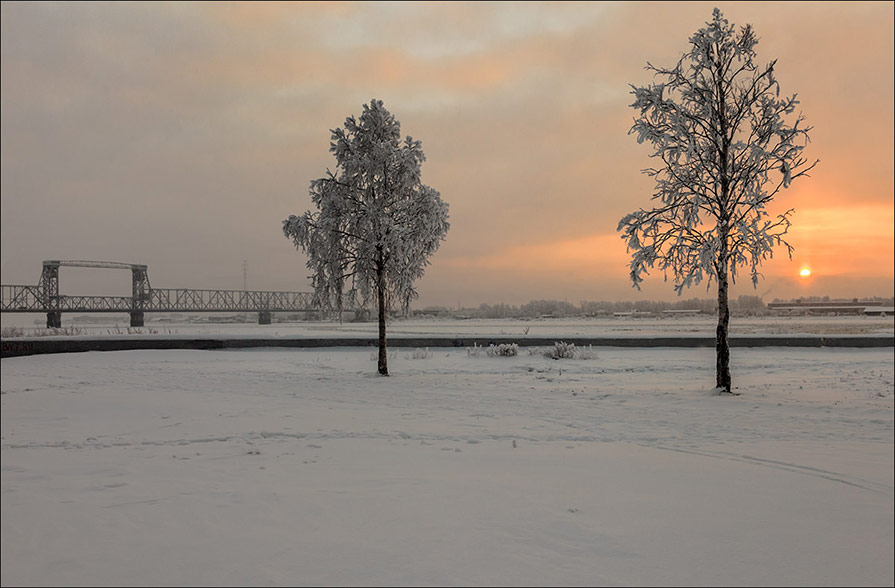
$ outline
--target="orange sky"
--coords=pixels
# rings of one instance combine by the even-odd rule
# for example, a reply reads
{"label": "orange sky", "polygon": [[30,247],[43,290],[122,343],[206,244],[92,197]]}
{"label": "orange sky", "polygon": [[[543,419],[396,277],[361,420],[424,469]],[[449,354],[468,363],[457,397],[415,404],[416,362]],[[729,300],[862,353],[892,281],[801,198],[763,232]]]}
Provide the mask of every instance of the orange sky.
{"label": "orange sky", "polygon": [[[250,289],[308,290],[304,259],[281,234],[281,219],[310,208],[307,184],[333,166],[328,133],[372,98],[380,98],[427,153],[422,180],[439,191],[451,207],[451,230],[418,287],[422,297],[415,306],[526,302],[538,298],[579,300],[676,299],[671,285],[654,272],[640,294],[629,286],[625,244],[615,229],[622,215],[651,204],[652,183],[639,170],[650,165],[649,148],[627,135],[633,119],[629,84],[647,85],[646,61],[671,66],[687,47],[687,38],[710,18],[713,3],[488,2],[388,3],[2,3],[2,283],[36,283],[43,259],[98,259],[147,264],[155,287],[242,288],[245,259]],[[848,297],[893,296],[893,129],[893,54],[893,2],[719,2],[726,17],[737,25],[752,23],[759,37],[759,61],[778,59],[776,70],[783,94],[798,92],[808,124],[815,126],[806,156],[822,160],[812,174],[779,194],[774,209],[796,208],[789,240],[796,249],[791,262],[780,249],[755,291],[745,277],[732,294],[761,294],[767,299],[805,295]],[[129,288],[129,277],[75,271],[63,276],[62,291],[99,294]],[[714,297],[702,284],[683,296]],[[805,265],[813,269],[811,278],[798,277]]]}

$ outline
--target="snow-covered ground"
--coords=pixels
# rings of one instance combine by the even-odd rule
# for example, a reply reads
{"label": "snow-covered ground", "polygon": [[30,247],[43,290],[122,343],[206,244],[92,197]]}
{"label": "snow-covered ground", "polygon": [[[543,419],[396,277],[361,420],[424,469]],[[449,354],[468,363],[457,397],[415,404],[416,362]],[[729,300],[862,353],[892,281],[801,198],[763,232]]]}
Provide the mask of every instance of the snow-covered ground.
{"label": "snow-covered ground", "polygon": [[[893,349],[737,348],[731,357],[737,396],[713,395],[713,349],[599,348],[595,360],[551,360],[522,349],[517,357],[469,356],[464,349],[392,350],[389,378],[378,377],[370,348],[91,352],[2,359],[2,519],[0,580],[5,585],[893,585],[893,384]],[[502,321],[487,329],[516,329]]]}
{"label": "snow-covered ground", "polygon": [[[693,335],[714,336],[717,319],[710,315],[661,317],[618,317],[523,319],[400,319],[389,322],[388,333],[390,337],[413,336],[466,337],[475,336],[524,337],[608,337],[676,335],[686,336]],[[376,337],[378,324],[373,322],[297,321],[259,325],[255,322],[237,323],[207,322],[216,315],[197,316],[202,322],[184,322],[182,315],[166,317],[147,315],[147,322],[143,328],[130,328],[128,315],[63,315],[63,335],[114,336],[131,334],[172,336],[183,335],[296,337]],[[895,317],[849,316],[782,316],[732,317],[731,335],[778,334],[818,334],[829,335],[852,334],[895,334]],[[46,319],[43,315],[5,313],[0,316],[4,328],[18,327],[25,336],[47,335],[53,332],[42,326]],[[252,315],[243,315],[251,321],[257,319]]]}

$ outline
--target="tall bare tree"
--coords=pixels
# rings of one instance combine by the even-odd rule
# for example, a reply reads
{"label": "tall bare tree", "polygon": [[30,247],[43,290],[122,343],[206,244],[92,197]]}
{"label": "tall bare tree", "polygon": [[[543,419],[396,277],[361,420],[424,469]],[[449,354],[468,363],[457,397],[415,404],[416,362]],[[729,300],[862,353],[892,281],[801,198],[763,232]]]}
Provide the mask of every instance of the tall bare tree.
{"label": "tall bare tree", "polygon": [[793,180],[806,175],[819,161],[810,162],[802,156],[811,128],[804,125],[803,114],[793,115],[799,102],[796,94],[782,98],[774,72],[776,60],[762,67],[756,63],[757,38],[750,24],[736,31],[715,7],[711,20],[689,39],[690,47],[673,68],[645,66],[659,80],[645,87],[631,86],[635,101],[631,106],[640,111],[629,133],[651,145],[659,165],[642,171],[656,180],[652,199],[659,202],[652,210],[640,209],[622,218],[618,226],[631,254],[630,277],[637,289],[650,268],[656,267],[673,280],[677,293],[704,280],[717,282],[718,320],[716,332],[716,387],[725,392],[732,392],[729,362],[729,283],[736,280],[738,267],[747,267],[754,287],[758,284],[761,262],[773,256],[773,246],[783,246],[790,257],[793,249],[785,239],[793,209],[772,217],[765,209],[781,189],[788,188]]}
{"label": "tall bare tree", "polygon": [[421,165],[425,158],[420,142],[408,137],[401,139],[400,122],[375,98],[364,109],[359,119],[349,115],[342,128],[332,129],[330,151],[336,156],[338,175],[328,170],[326,176],[310,183],[310,195],[318,211],[307,211],[301,216],[292,215],[283,221],[283,231],[296,247],[307,254],[316,303],[324,307],[342,309],[346,298],[354,304],[365,307],[375,299],[378,307],[379,335],[378,372],[388,376],[386,330],[387,310],[397,302],[406,310],[417,295],[413,282],[423,275],[430,255],[437,250],[449,230],[448,207],[437,191],[421,182]]}

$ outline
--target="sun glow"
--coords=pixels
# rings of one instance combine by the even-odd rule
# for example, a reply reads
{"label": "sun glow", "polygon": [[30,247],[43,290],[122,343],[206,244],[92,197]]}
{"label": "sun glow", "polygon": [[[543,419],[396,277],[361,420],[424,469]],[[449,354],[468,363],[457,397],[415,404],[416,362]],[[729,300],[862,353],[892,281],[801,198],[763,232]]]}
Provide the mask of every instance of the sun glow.
{"label": "sun glow", "polygon": [[808,268],[803,268],[800,272],[800,276],[805,277],[809,277],[811,274],[811,270]]}

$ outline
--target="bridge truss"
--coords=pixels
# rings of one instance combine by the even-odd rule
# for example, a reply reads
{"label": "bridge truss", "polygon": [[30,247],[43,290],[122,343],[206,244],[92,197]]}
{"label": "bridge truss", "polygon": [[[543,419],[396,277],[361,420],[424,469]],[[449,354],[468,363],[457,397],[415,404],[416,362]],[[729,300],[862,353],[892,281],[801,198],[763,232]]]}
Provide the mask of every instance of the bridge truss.
{"label": "bridge truss", "polygon": [[[259,312],[259,324],[270,324],[271,312],[315,312],[321,309],[313,304],[312,293],[305,292],[187,289],[155,289],[150,286],[147,266],[143,265],[98,261],[43,261],[43,271],[38,285],[0,285],[0,312],[47,313],[47,327],[61,327],[61,312],[95,313],[110,312],[131,314],[131,326],[143,326],[145,312]],[[132,296],[98,296],[64,295],[59,293],[59,268],[64,266],[116,269],[129,269],[132,273]]]}

